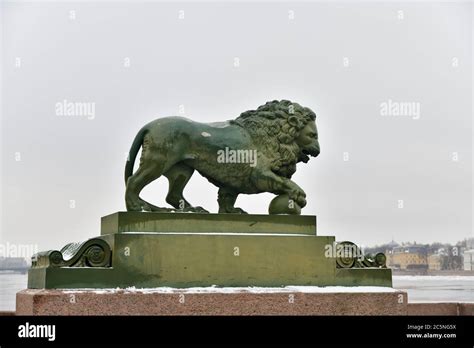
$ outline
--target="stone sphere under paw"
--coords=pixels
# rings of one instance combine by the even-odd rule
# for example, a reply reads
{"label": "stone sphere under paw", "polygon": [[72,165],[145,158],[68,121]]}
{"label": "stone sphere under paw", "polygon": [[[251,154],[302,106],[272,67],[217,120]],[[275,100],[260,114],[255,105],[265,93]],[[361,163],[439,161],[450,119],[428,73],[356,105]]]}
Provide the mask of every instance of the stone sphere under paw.
{"label": "stone sphere under paw", "polygon": [[282,214],[301,215],[301,207],[297,203],[290,199],[288,194],[283,194],[274,198],[271,202],[269,206],[269,214]]}

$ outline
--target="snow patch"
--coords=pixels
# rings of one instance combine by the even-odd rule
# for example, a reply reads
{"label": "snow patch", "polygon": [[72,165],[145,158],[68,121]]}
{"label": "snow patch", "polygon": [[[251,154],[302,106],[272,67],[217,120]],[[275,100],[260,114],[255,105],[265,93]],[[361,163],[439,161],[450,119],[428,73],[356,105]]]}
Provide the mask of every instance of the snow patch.
{"label": "snow patch", "polygon": [[399,292],[400,290],[387,287],[367,286],[346,287],[342,286],[330,286],[326,287],[308,286],[265,287],[222,287],[213,286],[209,287],[176,288],[168,287],[146,288],[127,287],[129,288],[87,289],[71,289],[63,290],[64,293],[68,294],[72,293],[89,292],[100,294],[125,293],[139,293],[148,294],[159,293],[168,294],[176,293],[180,294],[185,293],[191,294],[202,293],[224,293],[228,294],[239,293],[319,293],[390,293]]}

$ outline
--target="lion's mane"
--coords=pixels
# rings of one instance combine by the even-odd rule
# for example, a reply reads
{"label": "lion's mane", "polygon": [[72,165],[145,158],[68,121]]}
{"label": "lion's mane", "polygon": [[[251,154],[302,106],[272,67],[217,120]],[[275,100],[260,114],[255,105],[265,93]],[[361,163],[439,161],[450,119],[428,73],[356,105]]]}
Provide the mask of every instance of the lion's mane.
{"label": "lion's mane", "polygon": [[244,112],[232,122],[241,126],[251,135],[253,142],[258,146],[257,151],[264,151],[265,156],[271,160],[272,171],[277,174],[289,178],[293,175],[296,170],[296,164],[301,157],[301,150],[295,141],[302,129],[310,122],[315,120],[316,116],[314,112],[307,108],[287,100],[278,101],[274,100],[260,106],[255,110],[250,110]]}

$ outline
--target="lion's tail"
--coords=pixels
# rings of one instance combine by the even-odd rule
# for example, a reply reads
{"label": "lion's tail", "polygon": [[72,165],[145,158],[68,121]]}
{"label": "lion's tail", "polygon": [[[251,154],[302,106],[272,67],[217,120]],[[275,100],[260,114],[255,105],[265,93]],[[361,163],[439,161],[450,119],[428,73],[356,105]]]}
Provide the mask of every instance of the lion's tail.
{"label": "lion's tail", "polygon": [[134,140],[130,149],[129,153],[125,167],[125,174],[124,176],[125,180],[125,184],[127,184],[127,181],[129,177],[133,174],[133,169],[135,160],[139,150],[143,143],[143,140],[147,130],[148,129],[142,128],[137,134]]}

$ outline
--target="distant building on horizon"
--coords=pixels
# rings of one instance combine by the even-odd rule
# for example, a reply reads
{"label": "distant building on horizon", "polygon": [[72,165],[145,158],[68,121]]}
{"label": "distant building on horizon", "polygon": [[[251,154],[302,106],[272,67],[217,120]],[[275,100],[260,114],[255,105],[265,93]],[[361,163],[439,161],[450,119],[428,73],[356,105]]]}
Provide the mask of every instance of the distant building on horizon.
{"label": "distant building on horizon", "polygon": [[394,269],[430,271],[459,270],[474,271],[474,239],[470,238],[458,243],[454,246],[447,244],[435,243],[426,245],[414,243],[398,243],[393,240],[390,242],[381,246],[385,248],[384,252],[387,258],[387,266]]}
{"label": "distant building on horizon", "polygon": [[466,271],[473,271],[474,269],[474,249],[469,249],[471,250],[465,250],[463,254],[463,269]]}
{"label": "distant building on horizon", "polygon": [[442,255],[438,253],[436,253],[428,256],[427,261],[428,259],[428,269],[431,270],[441,270],[442,268]]}
{"label": "distant building on horizon", "polygon": [[390,241],[387,245],[387,249],[391,250],[392,249],[400,246],[401,245],[392,239],[391,242]]}
{"label": "distant building on horizon", "polygon": [[19,257],[0,257],[0,271],[3,270],[9,270],[13,271],[20,270],[24,270],[28,268],[29,267],[28,263],[25,258]]}
{"label": "distant building on horizon", "polygon": [[409,246],[397,246],[386,252],[387,258],[387,265],[392,268],[396,268],[404,270],[427,270],[429,266],[428,267],[428,262],[427,247],[420,245],[413,245]]}

